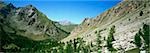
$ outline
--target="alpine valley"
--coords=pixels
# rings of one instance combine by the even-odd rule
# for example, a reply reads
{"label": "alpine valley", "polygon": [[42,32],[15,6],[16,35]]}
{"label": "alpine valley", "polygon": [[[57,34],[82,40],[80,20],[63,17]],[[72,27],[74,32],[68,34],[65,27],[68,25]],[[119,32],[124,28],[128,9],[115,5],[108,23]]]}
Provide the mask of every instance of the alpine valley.
{"label": "alpine valley", "polygon": [[150,0],[123,0],[115,6],[106,11],[94,18],[85,18],[83,22],[80,24],[74,24],[70,22],[65,21],[59,22],[48,19],[48,17],[41,12],[32,5],[28,5],[24,7],[16,7],[11,3],[7,4],[4,2],[0,1],[0,48],[0,52],[12,53],[16,52],[17,53],[64,53],[150,53]]}

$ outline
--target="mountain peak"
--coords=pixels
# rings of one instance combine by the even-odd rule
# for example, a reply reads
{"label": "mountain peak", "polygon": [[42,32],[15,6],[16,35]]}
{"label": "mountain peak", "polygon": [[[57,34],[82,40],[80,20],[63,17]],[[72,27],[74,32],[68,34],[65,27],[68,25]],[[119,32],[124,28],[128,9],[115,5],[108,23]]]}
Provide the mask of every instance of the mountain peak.
{"label": "mountain peak", "polygon": [[8,7],[15,8],[15,6],[11,3],[10,3],[6,6]]}

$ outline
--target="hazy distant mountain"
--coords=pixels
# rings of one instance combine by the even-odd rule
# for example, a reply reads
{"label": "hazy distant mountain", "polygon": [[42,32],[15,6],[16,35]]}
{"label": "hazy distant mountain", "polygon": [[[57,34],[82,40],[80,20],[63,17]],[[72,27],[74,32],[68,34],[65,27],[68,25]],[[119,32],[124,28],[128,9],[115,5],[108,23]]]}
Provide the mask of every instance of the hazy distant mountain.
{"label": "hazy distant mountain", "polygon": [[73,24],[73,23],[67,20],[61,20],[63,21],[59,21],[58,20],[59,24],[64,25],[69,25]]}
{"label": "hazy distant mountain", "polygon": [[59,28],[69,33],[76,27],[79,25],[77,24],[73,24],[72,22],[68,21],[57,21],[59,22],[55,22],[55,25]]}

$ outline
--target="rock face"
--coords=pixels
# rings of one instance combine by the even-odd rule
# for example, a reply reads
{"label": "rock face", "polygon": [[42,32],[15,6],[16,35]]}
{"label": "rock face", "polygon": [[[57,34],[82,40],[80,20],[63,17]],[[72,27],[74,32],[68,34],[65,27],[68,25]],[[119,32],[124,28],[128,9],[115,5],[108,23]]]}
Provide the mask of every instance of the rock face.
{"label": "rock face", "polygon": [[1,30],[5,31],[7,33],[12,33],[26,37],[27,37],[34,40],[43,40],[47,39],[60,40],[68,35],[68,33],[63,30],[60,29],[55,26],[54,22],[48,19],[47,16],[37,10],[34,6],[30,5],[29,5],[25,7],[21,7],[17,8],[10,3],[11,4],[5,4],[4,2],[0,2],[0,22]]}
{"label": "rock face", "polygon": [[85,18],[85,19],[79,26],[74,29],[68,37],[62,40],[62,42],[67,42],[65,41],[76,39],[74,38],[80,37],[88,43],[90,43],[95,44],[96,40],[96,34],[97,36],[96,32],[99,32],[101,37],[102,38],[100,38],[102,42],[101,44],[102,48],[102,52],[105,53],[106,47],[104,46],[108,45],[106,43],[107,38],[108,40],[109,31],[110,33],[110,28],[113,26],[115,26],[115,33],[113,34],[115,41],[112,41],[112,45],[115,49],[120,50],[122,50],[127,51],[138,47],[133,43],[134,41],[135,36],[138,31],[143,27],[143,23],[144,24],[150,25],[150,1],[148,0],[125,0],[123,1],[117,5],[110,9],[100,15],[99,15],[95,18]]}

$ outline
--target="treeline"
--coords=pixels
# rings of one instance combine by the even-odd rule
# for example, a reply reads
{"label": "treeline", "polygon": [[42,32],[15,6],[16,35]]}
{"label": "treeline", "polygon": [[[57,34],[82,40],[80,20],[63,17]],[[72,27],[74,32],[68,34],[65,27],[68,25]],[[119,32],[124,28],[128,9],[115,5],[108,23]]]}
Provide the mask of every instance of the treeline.
{"label": "treeline", "polygon": [[60,42],[58,46],[56,47],[51,48],[51,53],[88,53],[92,52],[91,47],[93,46],[91,45],[86,45],[84,40],[83,42],[83,38],[76,38],[78,39],[71,40],[65,43]]}

